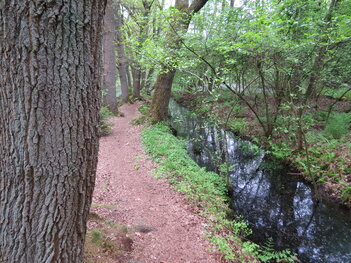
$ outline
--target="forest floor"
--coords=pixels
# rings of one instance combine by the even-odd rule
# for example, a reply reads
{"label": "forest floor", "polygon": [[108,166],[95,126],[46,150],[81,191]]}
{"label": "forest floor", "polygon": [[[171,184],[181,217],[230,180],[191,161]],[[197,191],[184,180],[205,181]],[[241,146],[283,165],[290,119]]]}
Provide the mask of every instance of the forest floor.
{"label": "forest floor", "polygon": [[204,236],[206,224],[203,218],[194,212],[180,193],[176,192],[169,183],[161,179],[154,178],[150,173],[157,166],[145,155],[140,136],[141,126],[132,126],[131,121],[140,114],[137,110],[140,105],[135,104],[131,105],[124,105],[119,109],[126,117],[112,117],[113,128],[112,133],[100,139],[100,149],[96,183],[92,206],[89,220],[86,247],[86,263],[97,263],[101,262],[108,263],[120,262],[133,263],[202,263],[221,262],[218,254],[210,251],[211,246]]}

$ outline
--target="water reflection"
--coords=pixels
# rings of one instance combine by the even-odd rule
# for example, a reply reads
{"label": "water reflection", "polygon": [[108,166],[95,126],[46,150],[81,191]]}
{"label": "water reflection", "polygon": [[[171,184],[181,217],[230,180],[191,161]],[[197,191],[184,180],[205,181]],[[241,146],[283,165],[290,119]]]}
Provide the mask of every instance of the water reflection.
{"label": "water reflection", "polygon": [[230,175],[233,185],[233,210],[243,216],[256,231],[250,238],[256,242],[262,243],[272,237],[277,248],[290,248],[297,253],[302,262],[317,262],[344,263],[351,262],[351,217],[344,211],[335,206],[316,199],[312,189],[297,177],[289,175],[282,169],[266,169],[267,164],[264,158],[264,153],[257,150],[255,146],[250,143],[236,138],[233,134],[226,132],[196,118],[184,108],[172,101],[170,105],[171,125],[176,129],[178,136],[188,138],[188,147],[189,153],[198,164],[210,170],[218,172],[220,164],[224,162],[230,167]]}

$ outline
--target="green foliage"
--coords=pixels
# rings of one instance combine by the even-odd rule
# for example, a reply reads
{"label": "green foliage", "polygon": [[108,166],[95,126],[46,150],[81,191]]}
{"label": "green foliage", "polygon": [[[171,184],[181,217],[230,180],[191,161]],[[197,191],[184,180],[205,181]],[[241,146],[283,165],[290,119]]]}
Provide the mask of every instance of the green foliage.
{"label": "green foliage", "polygon": [[146,104],[142,104],[138,109],[138,110],[141,114],[146,115],[148,114],[150,109],[149,105]]}
{"label": "green foliage", "polygon": [[328,112],[326,111],[320,111],[316,112],[314,117],[316,120],[317,121],[321,122],[325,122],[328,116]]}
{"label": "green foliage", "polygon": [[92,241],[93,243],[99,246],[101,246],[103,242],[103,233],[98,229],[94,229],[94,231],[93,229],[91,233]]}
{"label": "green foliage", "polygon": [[259,247],[255,244],[245,243],[244,248],[248,253],[252,253],[253,254],[263,262],[285,262],[283,263],[290,262],[294,262],[298,261],[296,255],[293,255],[290,250],[286,249],[281,251],[277,251],[273,248],[274,244],[272,238],[269,238],[262,247]]}
{"label": "green foliage", "polygon": [[146,116],[144,115],[140,115],[142,116],[139,116],[134,119],[130,122],[132,125],[140,125],[145,123],[146,121]]}
{"label": "green foliage", "polygon": [[136,156],[134,159],[134,169],[137,170],[140,168],[140,161],[142,158],[142,156]]}
{"label": "green foliage", "polygon": [[[218,201],[219,203],[227,200],[226,193],[226,188],[224,182],[224,178],[214,173],[206,172],[204,168],[199,168],[197,164],[188,156],[185,145],[170,133],[168,128],[165,124],[160,123],[144,131],[142,136],[143,138],[143,143],[149,153],[151,153],[156,160],[161,163],[160,170],[164,172],[171,172],[179,180],[177,183],[178,188],[185,192],[190,199],[200,201],[202,202],[197,204],[204,207]],[[162,158],[166,156],[166,159]]]}
{"label": "green foliage", "polygon": [[[324,89],[323,92],[324,95],[329,96],[335,99],[340,99],[338,98],[345,99],[351,101],[351,90],[348,89],[350,88],[345,87],[343,88],[334,89],[328,88]],[[345,93],[346,92],[348,93]]]}
{"label": "green foliage", "polygon": [[329,136],[326,136],[325,132],[308,132],[306,135],[306,139],[309,143],[307,151],[308,153],[308,157],[307,159],[305,153],[300,153],[298,152],[291,158],[296,166],[311,180],[317,183],[327,183],[326,186],[337,185],[337,189],[330,189],[340,200],[346,204],[351,201],[350,188],[350,184],[345,181],[345,175],[350,174],[351,170],[350,162],[348,161],[351,157],[351,152],[348,144],[350,140],[350,136],[347,136],[340,139],[335,139]]}
{"label": "green foliage", "polygon": [[237,255],[233,252],[233,249],[230,244],[230,241],[225,237],[217,235],[211,235],[213,236],[209,236],[209,240],[211,243],[215,245],[219,252],[221,252],[226,260],[233,260],[237,259]]}
{"label": "green foliage", "polygon": [[228,125],[227,123],[229,129],[236,133],[243,135],[247,134],[249,128],[248,127],[246,120],[243,118],[233,118],[228,121]]}
{"label": "green foliage", "polygon": [[109,107],[103,106],[100,110],[100,134],[102,135],[106,135],[110,133],[112,129],[112,125],[109,121],[110,118],[114,116],[114,114],[107,108]]}
{"label": "green foliage", "polygon": [[[332,115],[326,124],[329,107],[333,101],[329,98],[339,98],[350,86],[351,64],[351,4],[350,0],[338,1],[282,0],[244,1],[237,2],[234,8],[218,0],[208,1],[204,8],[193,16],[191,29],[186,32],[178,29],[174,22],[183,16],[176,8],[164,8],[155,3],[148,13],[140,1],[125,2],[134,13],[125,18],[124,32],[126,51],[131,61],[147,72],[152,69],[155,74],[173,69],[177,70],[174,86],[182,93],[192,98],[191,105],[194,111],[215,121],[241,135],[257,138],[258,142],[266,146],[272,154],[278,158],[295,162],[305,174],[310,173],[315,175],[314,181],[325,182],[347,172],[347,167],[337,155],[346,156],[331,150],[335,156],[328,152],[327,148],[336,137],[339,141],[336,145],[350,145],[346,138],[350,138],[349,125],[345,119]],[[323,137],[329,141],[315,141],[313,146],[310,140],[304,139],[311,130],[317,132],[325,127]],[[334,169],[321,162],[331,160],[339,162]],[[350,101],[351,91],[342,97],[342,103]],[[143,122],[145,118],[141,117],[132,123],[139,124]],[[180,43],[173,39],[182,39],[180,48],[173,48]],[[231,109],[233,118],[226,119]],[[325,157],[321,155],[322,151],[327,152]],[[335,7],[330,4],[336,3]]]}
{"label": "green foliage", "polygon": [[198,107],[195,109],[195,113],[199,114],[200,115],[205,114],[209,114],[211,111],[211,106],[210,104],[206,104],[204,103],[202,104]]}
{"label": "green foliage", "polygon": [[149,111],[149,105],[145,104],[142,104],[138,109],[138,110],[142,115],[139,116],[131,121],[131,124],[134,125],[139,125],[143,124],[147,122],[147,118]]}
{"label": "green foliage", "polygon": [[290,157],[293,152],[293,150],[288,144],[284,142],[280,142],[276,143],[271,141],[269,141],[270,150],[266,152],[268,153],[272,153],[275,158],[281,160],[285,160],[289,157]]}
{"label": "green foliage", "polygon": [[350,127],[351,121],[351,114],[349,113],[333,113],[335,114],[331,115],[325,127],[325,133],[329,136],[333,137],[335,139],[339,139],[346,135],[348,132],[348,128]]}
{"label": "green foliage", "polygon": [[[202,215],[208,220],[209,227],[207,235],[212,244],[223,254],[225,259],[230,260],[245,260],[242,254],[236,244],[244,244],[252,249],[246,249],[249,255],[255,256],[262,254],[259,246],[250,242],[241,243],[240,237],[244,237],[252,233],[246,222],[239,218],[230,221],[227,216],[229,210],[226,183],[225,177],[212,172],[208,172],[201,168],[189,157],[184,143],[170,133],[168,126],[164,123],[159,123],[150,127],[143,131],[142,136],[143,144],[147,152],[159,165],[155,175],[165,177],[175,186],[177,190],[185,194],[194,207],[200,210]],[[272,254],[271,259],[278,259],[283,258],[289,260],[292,256],[287,251],[281,252],[269,251]]]}

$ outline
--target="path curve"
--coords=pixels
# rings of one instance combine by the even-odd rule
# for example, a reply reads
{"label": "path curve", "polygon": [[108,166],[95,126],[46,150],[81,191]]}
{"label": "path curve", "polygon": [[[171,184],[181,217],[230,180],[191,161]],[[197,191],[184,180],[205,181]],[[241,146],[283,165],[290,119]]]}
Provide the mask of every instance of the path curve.
{"label": "path curve", "polygon": [[151,176],[149,172],[157,166],[145,156],[140,137],[141,130],[140,126],[132,126],[129,122],[138,116],[138,104],[123,105],[120,109],[126,117],[116,117],[111,120],[114,126],[111,134],[101,138],[96,184],[93,202],[107,204],[116,207],[115,209],[92,208],[92,210],[117,224],[124,224],[130,226],[144,227],[152,231],[147,233],[137,232],[133,237],[133,249],[129,262],[148,263],[215,263],[220,261],[218,256],[209,251],[210,244],[203,237],[205,226],[203,218],[193,212],[180,193],[173,190],[169,183]]}

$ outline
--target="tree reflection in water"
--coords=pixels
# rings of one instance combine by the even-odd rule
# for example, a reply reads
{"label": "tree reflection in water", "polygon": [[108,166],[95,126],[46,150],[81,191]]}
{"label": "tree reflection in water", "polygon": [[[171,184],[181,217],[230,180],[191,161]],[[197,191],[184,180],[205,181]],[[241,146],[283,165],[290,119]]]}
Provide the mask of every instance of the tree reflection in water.
{"label": "tree reflection in water", "polygon": [[343,210],[316,197],[312,188],[295,176],[289,175],[280,166],[267,168],[267,162],[264,158],[264,153],[256,150],[251,143],[238,139],[231,132],[226,132],[195,117],[172,100],[170,106],[170,123],[177,131],[177,135],[188,139],[188,150],[193,159],[201,166],[218,173],[220,164],[225,162],[230,167],[234,167],[230,172],[230,177],[232,181],[232,208],[238,214],[243,216],[255,230],[250,237],[253,242],[263,243],[272,237],[277,249],[290,248],[297,253],[302,262],[315,262],[346,263],[351,262],[351,217]]}

